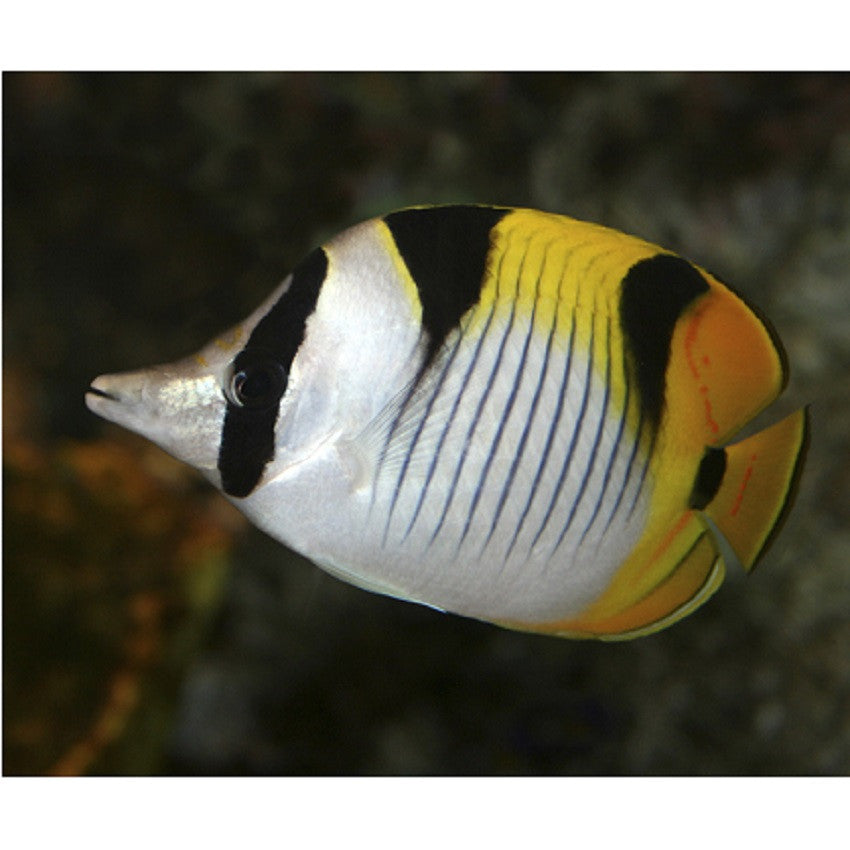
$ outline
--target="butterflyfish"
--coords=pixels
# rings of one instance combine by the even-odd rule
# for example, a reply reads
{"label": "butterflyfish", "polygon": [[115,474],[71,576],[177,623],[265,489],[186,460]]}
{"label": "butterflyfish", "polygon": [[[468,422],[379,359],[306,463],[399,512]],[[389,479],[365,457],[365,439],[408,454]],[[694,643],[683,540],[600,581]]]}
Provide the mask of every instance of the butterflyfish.
{"label": "butterflyfish", "polygon": [[407,208],[352,227],[306,256],[251,316],[186,360],[93,380],[86,397],[90,410],[148,438],[204,475],[262,530],[332,574],[362,588],[511,628],[570,637],[629,638],[660,630],[693,611],[718,589],[732,561],[750,570],[777,530],[790,505],[807,443],[807,410],[802,408],[764,430],[736,441],[736,435],[782,392],[787,379],[786,359],[776,333],[745,301],[706,270],[656,245],[596,224],[529,209],[462,205]]}

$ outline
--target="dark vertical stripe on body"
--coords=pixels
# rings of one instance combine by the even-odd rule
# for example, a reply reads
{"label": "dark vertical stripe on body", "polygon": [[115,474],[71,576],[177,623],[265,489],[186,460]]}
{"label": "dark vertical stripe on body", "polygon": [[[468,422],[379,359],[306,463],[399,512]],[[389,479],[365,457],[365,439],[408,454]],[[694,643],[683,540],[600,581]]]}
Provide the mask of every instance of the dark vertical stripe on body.
{"label": "dark vertical stripe on body", "polygon": [[[552,314],[552,319],[547,337],[541,365],[537,381],[520,439],[500,494],[490,528],[482,549],[486,548],[494,533],[512,487],[517,469],[523,458],[528,438],[537,413],[539,400],[549,368],[551,351],[558,315],[557,301]],[[529,333],[523,353],[521,370],[524,366],[529,340],[534,331],[538,304],[540,280],[545,276],[546,261],[548,254],[548,248],[537,282],[536,296],[529,325]],[[505,561],[515,545],[521,524],[514,530],[514,533],[505,556]]]}
{"label": "dark vertical stripe on body", "polygon": [[[430,462],[425,481],[420,491],[414,511],[408,523],[403,539],[407,538],[411,532],[417,520],[429,490],[448,433],[454,422],[469,380],[478,360],[483,340],[493,318],[492,308],[485,322],[485,327],[478,339],[473,356],[464,376],[462,384],[455,398],[450,412],[444,425]],[[454,361],[464,339],[464,334],[461,329],[454,347],[443,369],[439,382],[441,386],[448,371]],[[400,479],[394,496],[393,507],[400,491],[402,480]],[[417,431],[417,438],[425,422],[424,416]],[[384,543],[386,541],[391,513],[385,530]],[[413,451],[412,446],[405,461],[409,461]],[[432,397],[431,403],[435,400],[439,391],[439,387]]]}
{"label": "dark vertical stripe on body", "polygon": [[667,254],[659,254],[633,264],[621,283],[620,308],[620,319],[633,377],[636,382],[642,410],[647,421],[656,431],[660,423],[664,407],[666,375],[672,339],[676,324],[682,314],[695,299],[709,290],[709,285],[701,273],[692,265],[680,257]]}
{"label": "dark vertical stripe on body", "polygon": [[273,362],[281,367],[285,376],[278,395],[263,407],[242,407],[228,399],[217,463],[224,492],[235,497],[244,498],[252,492],[261,478],[266,465],[274,456],[275,431],[280,399],[285,391],[289,370],[304,337],[307,318],[314,312],[321,288],[327,273],[328,261],[323,249],[315,249],[293,271],[291,284],[265,316],[258,322],[244,347],[235,358],[233,366],[234,374],[258,364]]}
{"label": "dark vertical stripe on body", "polygon": [[[482,493],[484,484],[488,475],[502,431],[507,413],[504,411],[495,437],[491,444],[471,500],[464,526],[458,544],[459,549],[466,537]],[[496,360],[488,378],[487,384],[477,406],[473,422],[468,433],[468,443],[477,426],[495,383],[502,361],[506,344],[514,324],[515,314],[515,302],[511,309],[510,319],[500,342]],[[457,482],[457,477],[453,483],[451,496],[454,494],[454,487]],[[459,471],[465,461],[466,451],[459,467]]]}
{"label": "dark vertical stripe on body", "polygon": [[[633,438],[633,442],[629,457],[615,501],[606,521],[603,534],[607,531],[620,506],[630,478],[630,474],[639,443],[639,432],[636,432]],[[628,418],[630,399],[630,383],[625,376],[625,364],[623,364],[625,393],[624,392],[623,408],[614,449],[611,459],[611,465],[606,475],[609,474],[616,458]]]}
{"label": "dark vertical stripe on body", "polygon": [[[393,492],[384,530],[383,542],[386,543],[390,525],[412,457],[446,377],[459,350],[463,333],[459,333],[451,352],[446,358],[417,426],[410,444],[406,449],[405,456]],[[408,536],[417,518],[430,482],[445,432],[444,431],[424,485],[421,490],[416,507],[403,539]],[[380,473],[386,451],[396,432],[396,427],[403,418],[408,402],[415,394],[416,387],[414,384],[389,431],[379,463],[376,478]],[[373,488],[373,505],[377,490]]]}
{"label": "dark vertical stripe on body", "polygon": [[[648,442],[637,486],[627,516],[632,516],[645,483],[665,405],[666,377],[672,339],[678,320],[695,300],[710,290],[709,284],[699,270],[681,257],[669,254],[658,254],[634,264],[622,279],[620,297],[620,321],[623,334],[629,384],[633,381],[640,407],[634,447],[628,463],[624,485],[629,481],[640,442]],[[644,437],[645,428],[649,434]]]}
{"label": "dark vertical stripe on body", "polygon": [[[582,532],[580,540],[581,545],[597,518],[609,484],[613,464],[616,457],[625,421],[625,413],[620,421],[616,437],[610,452],[603,477],[602,485],[591,516]],[[606,417],[610,400],[611,372],[611,331],[609,318],[606,322],[607,333],[606,338],[606,355],[605,396],[602,413],[593,452],[593,461],[590,468],[595,464],[595,459]]]}
{"label": "dark vertical stripe on body", "polygon": [[[522,378],[533,328],[533,322],[537,304],[536,295],[519,362],[514,372],[513,382],[507,401],[499,419],[499,423],[489,449],[487,458],[479,476],[462,534],[458,545],[463,542],[467,534],[491,469],[493,461],[500,446],[506,425],[511,414]],[[507,341],[513,330],[516,317],[516,303],[519,293],[524,265],[526,261],[528,242],[522,256],[516,278],[516,287],[512,303],[509,323],[501,342],[496,362],[491,372],[487,390],[488,395],[500,368]],[[536,285],[536,291],[539,290],[539,274]]]}
{"label": "dark vertical stripe on body", "polygon": [[563,461],[556,485],[549,502],[545,516],[532,542],[532,547],[537,543],[551,519],[555,505],[567,478],[573,455],[582,427],[586,411],[592,382],[594,351],[595,323],[592,322],[590,340],[588,346],[588,356],[585,374],[583,395],[579,415],[572,432],[569,447]]}
{"label": "dark vertical stripe on body", "polygon": [[[603,382],[603,401],[592,447],[579,488],[572,505],[566,522],[562,528],[554,548],[558,548],[563,540],[572,524],[593,472],[595,466],[604,426],[610,395],[610,324],[606,319],[606,370]],[[595,320],[594,329],[591,338],[591,349],[595,335]],[[588,372],[588,385],[592,378],[592,373]],[[591,361],[594,355],[591,350]],[[582,409],[582,418],[585,413]],[[583,533],[581,540],[585,539]],[[584,400],[588,399],[587,393]]]}
{"label": "dark vertical stripe on body", "polygon": [[[488,384],[478,402],[475,413],[465,435],[449,491],[446,497],[440,517],[429,542],[431,546],[441,530],[454,498],[458,482],[466,460],[470,443],[479,419],[490,388]],[[494,273],[495,289],[493,300],[485,326],[480,333],[473,359],[465,374],[463,384],[452,409],[452,414],[444,430],[443,435],[447,433],[459,405],[468,385],[469,380],[477,364],[478,358],[484,342],[490,331],[491,324],[499,304],[499,294],[501,278],[501,265],[505,252],[501,251],[498,258],[499,267]],[[504,336],[501,344],[504,346]]]}
{"label": "dark vertical stripe on body", "polygon": [[[510,555],[515,542],[519,537],[528,515],[546,466],[559,427],[570,380],[573,353],[574,349],[576,316],[574,306],[571,316],[568,334],[568,347],[564,369],[558,391],[556,411],[549,428],[545,445],[524,507],[517,525],[513,540],[506,554],[506,558]],[[540,534],[541,528],[531,543],[531,548],[535,544]],[[557,322],[557,305],[555,323]],[[552,334],[556,331],[553,325]]]}
{"label": "dark vertical stripe on body", "polygon": [[479,301],[492,235],[492,230],[510,210],[506,208],[467,206],[458,205],[407,209],[389,214],[383,219],[390,231],[400,254],[417,288],[422,308],[422,325],[428,337],[425,365],[429,365],[438,349],[450,332],[456,328],[462,316]]}
{"label": "dark vertical stripe on body", "polygon": [[[383,218],[416,287],[422,310],[422,327],[427,339],[426,354],[418,376],[389,431],[379,466],[411,399],[415,396],[419,381],[434,361],[435,355],[450,333],[459,328],[462,317],[479,301],[492,239],[492,229],[510,209],[467,206],[438,206],[399,210]],[[412,456],[446,376],[460,347],[462,337],[458,335],[454,348],[446,361],[419,423],[397,479],[386,521],[383,538],[385,542]],[[444,431],[404,537],[409,535],[419,515],[451,419]]]}

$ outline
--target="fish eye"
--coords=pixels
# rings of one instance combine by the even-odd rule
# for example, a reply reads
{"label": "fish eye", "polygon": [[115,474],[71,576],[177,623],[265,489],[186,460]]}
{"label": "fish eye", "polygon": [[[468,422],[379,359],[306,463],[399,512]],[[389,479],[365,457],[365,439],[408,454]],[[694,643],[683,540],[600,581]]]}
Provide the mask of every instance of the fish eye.
{"label": "fish eye", "polygon": [[234,370],[225,392],[226,399],[237,406],[256,409],[269,407],[277,403],[286,388],[287,375],[281,364],[271,359],[263,359],[255,362],[242,365],[238,368],[234,364]]}

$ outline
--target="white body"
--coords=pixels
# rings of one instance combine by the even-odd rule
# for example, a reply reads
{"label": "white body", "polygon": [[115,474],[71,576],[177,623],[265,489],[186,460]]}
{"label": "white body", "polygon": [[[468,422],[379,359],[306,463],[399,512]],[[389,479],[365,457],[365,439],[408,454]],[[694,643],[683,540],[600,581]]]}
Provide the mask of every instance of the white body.
{"label": "white body", "polygon": [[[330,261],[327,277],[291,371],[277,421],[275,454],[254,493],[233,501],[259,528],[347,581],[383,593],[489,620],[545,621],[572,617],[599,596],[638,538],[645,523],[645,498],[637,495],[632,440],[618,440],[622,417],[606,403],[605,377],[589,366],[586,351],[568,350],[569,334],[523,320],[502,305],[493,310],[486,333],[457,330],[450,336],[409,400],[409,388],[422,367],[424,346],[418,315],[378,232],[369,223],[345,232],[326,247]],[[259,321],[289,285],[289,278],[246,322],[183,362],[138,373],[97,378],[87,402],[95,412],[146,435],[220,484],[215,466],[229,364]]]}

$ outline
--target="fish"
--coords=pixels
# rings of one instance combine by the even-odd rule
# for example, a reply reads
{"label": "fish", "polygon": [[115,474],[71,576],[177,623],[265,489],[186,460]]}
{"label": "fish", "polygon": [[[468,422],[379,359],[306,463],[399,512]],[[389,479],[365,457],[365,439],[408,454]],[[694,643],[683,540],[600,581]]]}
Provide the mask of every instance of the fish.
{"label": "fish", "polygon": [[85,396],[90,411],[146,437],[202,474],[263,531],[339,579],[370,591],[521,631],[618,641],[651,634],[693,612],[718,590],[728,568],[751,570],[775,536],[793,501],[808,444],[809,410],[805,406],[754,434],[740,435],[782,392],[788,380],[787,359],[778,336],[765,318],[710,272],[671,251],[604,226],[538,210],[484,204],[407,207],[355,225],[309,253],[249,317],[185,360],[93,380]]}

